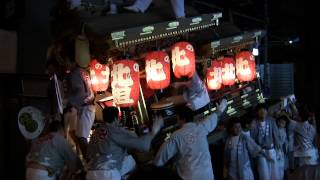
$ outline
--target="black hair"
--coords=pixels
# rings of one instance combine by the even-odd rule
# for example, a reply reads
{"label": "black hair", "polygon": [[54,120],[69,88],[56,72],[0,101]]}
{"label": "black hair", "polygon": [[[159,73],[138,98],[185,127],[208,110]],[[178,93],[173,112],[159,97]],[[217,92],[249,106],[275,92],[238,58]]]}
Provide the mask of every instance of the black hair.
{"label": "black hair", "polygon": [[305,105],[302,106],[298,108],[299,115],[302,121],[307,121],[308,120],[310,111],[309,110],[307,106]]}
{"label": "black hair", "polygon": [[254,115],[253,114],[255,113],[251,113],[253,112],[249,110],[249,112],[242,116],[241,117],[241,124],[243,128],[245,128],[249,125],[250,127],[253,119],[254,119]]}
{"label": "black hair", "polygon": [[257,113],[260,109],[264,109],[267,110],[268,109],[265,103],[260,103],[262,104],[258,104],[255,109]]}
{"label": "black hair", "polygon": [[233,118],[229,119],[227,127],[227,132],[230,133],[231,133],[231,131],[234,125],[238,123],[240,123],[242,128],[242,125],[240,118],[235,117],[231,117]]}
{"label": "black hair", "polygon": [[193,120],[194,114],[193,112],[189,107],[185,106],[180,106],[176,108],[177,113],[180,119],[182,119],[186,121],[187,122],[192,122]]}
{"label": "black hair", "polygon": [[286,115],[282,115],[280,116],[276,119],[277,121],[277,122],[281,120],[285,120],[287,123],[289,120],[289,119]]}
{"label": "black hair", "polygon": [[114,107],[106,107],[105,109],[104,107],[102,114],[103,112],[103,120],[108,123],[112,123],[119,118],[118,117],[119,112],[118,108]]}

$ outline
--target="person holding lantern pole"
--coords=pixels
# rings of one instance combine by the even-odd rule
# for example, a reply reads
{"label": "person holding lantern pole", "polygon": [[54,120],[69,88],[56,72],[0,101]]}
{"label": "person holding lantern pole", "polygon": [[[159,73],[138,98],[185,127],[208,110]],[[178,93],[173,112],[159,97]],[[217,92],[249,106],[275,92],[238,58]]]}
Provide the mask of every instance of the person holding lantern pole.
{"label": "person holding lantern pole", "polygon": [[95,115],[95,107],[93,102],[94,100],[94,94],[91,88],[90,78],[89,77],[88,72],[84,69],[78,66],[75,62],[71,62],[69,78],[69,87],[70,85],[69,92],[68,102],[71,107],[75,107],[78,113],[78,117],[75,128],[75,135],[77,139],[79,146],[83,156],[85,157],[87,147],[88,143],[87,138],[89,137],[90,131],[94,121]]}
{"label": "person holding lantern pole", "polygon": [[151,142],[153,138],[159,131],[163,123],[162,118],[158,116],[153,119],[153,123],[152,132],[143,136],[139,137],[134,134],[134,133],[127,130],[120,126],[118,118],[119,118],[119,113],[118,108],[114,107],[108,107],[103,110],[103,117],[104,123],[102,124],[96,129],[91,137],[90,142],[88,148],[88,167],[87,180],[98,180],[102,179],[115,180],[120,180],[124,176],[131,172],[135,168],[136,164],[132,156],[127,154],[127,149],[135,149],[147,152],[150,148]]}
{"label": "person holding lantern pole", "polygon": [[224,98],[217,106],[217,111],[208,116],[203,120],[194,122],[193,110],[186,106],[181,106],[177,108],[178,120],[178,124],[181,128],[175,131],[167,141],[163,143],[154,160],[154,165],[159,167],[160,166],[164,166],[172,157],[177,157],[174,162],[176,166],[177,172],[182,179],[187,180],[213,180],[214,178],[212,167],[211,160],[207,138],[207,135],[215,129],[217,125],[219,120],[219,116],[224,112],[227,106],[227,102]]}

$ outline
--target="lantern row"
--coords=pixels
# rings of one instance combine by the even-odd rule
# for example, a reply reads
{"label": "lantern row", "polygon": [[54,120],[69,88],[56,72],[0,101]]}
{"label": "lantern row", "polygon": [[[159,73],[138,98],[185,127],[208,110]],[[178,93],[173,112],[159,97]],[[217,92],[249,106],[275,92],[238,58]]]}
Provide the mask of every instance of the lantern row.
{"label": "lantern row", "polygon": [[240,82],[251,81],[256,77],[256,66],[255,59],[251,52],[247,51],[243,51],[239,53],[235,56],[235,61],[233,57],[224,57],[220,58],[217,60],[213,60],[211,63],[211,67],[207,69],[207,83],[208,89],[213,90],[218,90],[222,88],[222,85],[229,86],[230,86],[234,85],[236,81],[236,77]]}
{"label": "lantern row", "polygon": [[[123,59],[123,60],[114,61],[111,72],[109,66],[101,64],[96,60],[92,60],[90,64],[90,74],[93,92],[107,91],[109,83],[109,76],[111,76],[111,84],[112,92],[115,104],[121,107],[127,107],[136,105],[138,101],[139,97],[140,78],[139,75],[139,64],[133,60]],[[238,53],[235,60],[231,57],[225,57],[221,59],[212,61],[211,67],[208,68],[207,73],[207,85],[209,90],[216,90],[221,89],[222,85],[229,86],[233,85],[236,80],[236,75],[240,82],[245,81],[252,81],[255,77],[255,63],[254,56],[248,51]],[[148,53],[145,57],[145,63],[146,79],[148,87],[152,89],[164,89],[168,87],[170,83],[170,59],[168,54],[163,51],[155,51]],[[176,78],[186,77],[191,78],[196,71],[195,64],[195,52],[193,46],[187,42],[177,42],[171,49],[171,57],[173,73]]]}

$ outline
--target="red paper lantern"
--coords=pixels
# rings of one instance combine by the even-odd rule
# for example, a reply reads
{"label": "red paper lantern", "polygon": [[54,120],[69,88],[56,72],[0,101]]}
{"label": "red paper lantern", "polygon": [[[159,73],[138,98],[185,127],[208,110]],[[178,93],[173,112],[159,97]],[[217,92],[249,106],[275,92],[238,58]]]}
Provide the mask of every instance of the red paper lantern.
{"label": "red paper lantern", "polygon": [[91,82],[91,86],[94,92],[102,91],[106,91],[108,88],[110,71],[109,67],[106,65],[101,64],[96,60],[92,60],[90,64],[90,72]]}
{"label": "red paper lantern", "polygon": [[207,69],[207,85],[209,90],[217,90],[221,88],[222,84],[222,73],[221,62],[215,60],[211,62],[211,67]]}
{"label": "red paper lantern", "polygon": [[145,57],[146,63],[145,67],[146,73],[146,80],[149,87],[149,88],[154,89],[163,89],[169,86],[170,82],[170,60],[168,54],[162,51],[155,51],[150,53]]}
{"label": "red paper lantern", "polygon": [[155,90],[149,88],[147,84],[146,79],[140,79],[140,85],[142,90],[142,94],[143,94],[145,100],[146,100],[153,96],[155,92]]}
{"label": "red paper lantern", "polygon": [[114,62],[113,67],[111,73],[111,80],[112,92],[115,104],[121,107],[128,107],[136,105],[139,99],[140,80],[139,75],[139,64],[132,60],[121,60],[119,61]]}
{"label": "red paper lantern", "polygon": [[251,52],[247,51],[242,51],[236,55],[236,72],[237,78],[241,81],[252,81],[255,77],[256,71],[255,67],[256,69],[255,59]]}
{"label": "red paper lantern", "polygon": [[195,71],[195,55],[193,46],[190,43],[186,42],[179,42],[175,44],[172,49],[172,64],[173,70],[175,77],[180,78],[184,76],[186,76],[190,78],[192,77]]}
{"label": "red paper lantern", "polygon": [[107,107],[114,107],[113,101],[107,101],[103,102],[104,106]]}
{"label": "red paper lantern", "polygon": [[234,84],[235,82],[235,77],[236,79],[235,72],[235,62],[233,58],[229,57],[224,57],[222,61],[221,60],[222,70],[222,84],[228,86],[230,86]]}

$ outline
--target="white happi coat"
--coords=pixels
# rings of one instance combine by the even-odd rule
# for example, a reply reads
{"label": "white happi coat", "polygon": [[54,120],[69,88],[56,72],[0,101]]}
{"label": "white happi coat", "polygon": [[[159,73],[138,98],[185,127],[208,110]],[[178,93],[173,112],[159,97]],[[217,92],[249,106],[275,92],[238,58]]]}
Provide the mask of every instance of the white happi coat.
{"label": "white happi coat", "polygon": [[318,151],[315,145],[316,130],[314,126],[309,123],[308,121],[302,122],[298,122],[291,120],[290,121],[289,129],[294,133],[294,157],[299,158],[299,166],[306,165],[314,165],[318,164]]}
{"label": "white happi coat", "polygon": [[135,168],[135,162],[133,158],[127,154],[127,149],[137,149],[143,151],[148,151],[150,147],[152,136],[153,135],[149,134],[139,137],[127,130],[114,124],[102,123],[95,131],[91,137],[90,142],[88,146],[88,156],[89,160],[88,167],[87,179],[94,180],[99,179],[120,180],[122,176],[129,172]]}
{"label": "white happi coat", "polygon": [[155,166],[162,166],[169,160],[175,156],[175,165],[178,173],[180,177],[184,180],[213,180],[214,178],[212,167],[211,160],[207,138],[208,134],[215,129],[218,119],[217,115],[214,113],[202,120],[196,123],[192,122],[187,123],[180,129],[173,133],[173,134],[161,147],[155,158]]}
{"label": "white happi coat", "polygon": [[281,146],[280,140],[279,139],[280,137],[279,132],[274,119],[270,117],[267,117],[264,122],[261,122],[255,121],[255,124],[251,131],[251,136],[255,141],[258,145],[260,145],[269,157],[269,159],[273,159],[272,160],[268,160],[264,155],[258,155],[256,159],[257,163],[257,167],[260,180],[281,180],[280,176],[279,165],[277,161],[276,152],[275,148]]}
{"label": "white happi coat", "polygon": [[[27,163],[35,162],[44,166],[48,167],[48,171],[52,174],[52,178],[59,175],[66,163],[71,172],[75,172],[78,169],[82,167],[81,162],[75,152],[73,152],[71,145],[67,141],[60,133],[52,132],[38,138],[32,142],[31,149],[26,158]],[[27,168],[27,179],[34,179],[35,174],[38,178],[41,174],[41,170],[36,170]],[[48,177],[48,172],[45,172],[47,175]]]}
{"label": "white happi coat", "polygon": [[253,139],[246,135],[242,134],[238,136],[232,136],[228,137],[228,138],[225,145],[225,163],[227,164],[228,172],[228,180],[254,180],[254,178],[251,166],[250,157],[256,157],[259,153],[261,150],[260,146],[259,146],[255,143]]}

